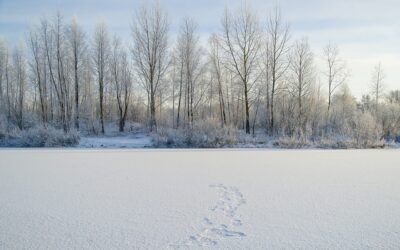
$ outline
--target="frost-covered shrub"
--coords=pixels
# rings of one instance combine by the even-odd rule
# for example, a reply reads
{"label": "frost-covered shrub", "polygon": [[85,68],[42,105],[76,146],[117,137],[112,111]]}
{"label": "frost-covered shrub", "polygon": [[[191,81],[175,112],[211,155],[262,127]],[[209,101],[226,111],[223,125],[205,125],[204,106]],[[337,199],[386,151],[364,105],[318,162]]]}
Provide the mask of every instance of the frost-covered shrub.
{"label": "frost-covered shrub", "polygon": [[318,148],[327,149],[345,149],[352,148],[354,147],[354,143],[352,139],[352,138],[345,136],[341,136],[337,135],[339,136],[334,136],[318,138],[318,140],[316,140],[312,143]]}
{"label": "frost-covered shrub", "polygon": [[309,143],[306,137],[302,136],[283,136],[285,137],[280,137],[275,143],[274,145],[277,146],[284,148],[294,149],[303,148],[309,145]]}
{"label": "frost-covered shrub", "polygon": [[153,134],[153,141],[156,145],[160,146],[173,147],[187,147],[210,148],[228,147],[233,145],[237,143],[237,136],[238,132],[236,128],[229,126],[222,127],[218,121],[211,119],[203,121],[199,121],[194,124],[192,129],[187,128],[174,130],[175,129],[158,129],[157,133]]}
{"label": "frost-covered shrub", "polygon": [[231,126],[221,127],[220,122],[212,119],[209,119],[204,121],[200,121],[194,124],[193,130],[189,130],[186,134],[186,141],[189,146],[201,147],[205,148],[210,147],[214,148],[215,147],[220,147],[232,145],[236,143],[237,139],[237,130]]}
{"label": "frost-covered shrub", "polygon": [[33,129],[26,130],[21,133],[20,142],[21,140],[21,146],[26,147],[44,147],[46,142],[48,138],[48,134],[46,130],[43,128],[31,128]]}
{"label": "frost-covered shrub", "polygon": [[7,134],[4,139],[1,139],[0,146],[11,147],[60,147],[71,146],[76,145],[79,141],[80,137],[78,132],[74,130],[67,133],[65,133],[61,130],[56,129],[52,127],[45,128],[43,127],[35,127],[30,129],[19,131],[14,130]]}
{"label": "frost-covered shrub", "polygon": [[72,130],[65,134],[62,130],[55,129],[51,127],[47,128],[41,127],[36,127],[22,132],[21,141],[22,146],[27,147],[52,147],[67,146],[71,146],[76,145],[79,141],[79,136],[78,131]]}
{"label": "frost-covered shrub", "polygon": [[6,138],[8,133],[7,132],[7,123],[5,115],[0,113],[0,140],[4,139]]}
{"label": "frost-covered shrub", "polygon": [[354,143],[354,147],[361,148],[376,147],[380,147],[384,146],[385,142],[382,138],[382,128],[376,121],[372,115],[368,111],[363,113],[359,113],[354,121],[353,136]]}
{"label": "frost-covered shrub", "polygon": [[7,138],[8,134],[6,130],[0,127],[0,140],[5,140]]}
{"label": "frost-covered shrub", "polygon": [[50,147],[69,146],[73,146],[79,143],[80,138],[79,134],[76,130],[72,130],[67,133],[65,133],[61,130],[55,130],[50,134],[49,134],[48,138],[45,144],[45,147]]}
{"label": "frost-covered shrub", "polygon": [[400,105],[396,104],[388,104],[381,107],[380,118],[382,122],[382,127],[384,138],[388,141],[400,142]]}
{"label": "frost-covered shrub", "polygon": [[154,144],[161,147],[184,147],[184,139],[181,132],[180,134],[177,130],[169,128],[158,128],[156,132],[152,134],[152,139]]}

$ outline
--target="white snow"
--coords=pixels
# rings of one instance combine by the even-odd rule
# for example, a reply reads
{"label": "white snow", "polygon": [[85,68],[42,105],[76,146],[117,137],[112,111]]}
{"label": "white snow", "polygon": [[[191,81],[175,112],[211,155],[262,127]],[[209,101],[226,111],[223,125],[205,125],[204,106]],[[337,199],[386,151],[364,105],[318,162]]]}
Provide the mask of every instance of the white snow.
{"label": "white snow", "polygon": [[139,133],[135,134],[130,134],[117,136],[83,137],[81,138],[79,144],[76,146],[79,148],[147,148],[153,146],[150,135],[143,133]]}
{"label": "white snow", "polygon": [[350,150],[346,151],[300,150],[296,151],[274,150],[183,150],[179,151],[159,150],[87,150],[74,149],[70,150],[0,150],[0,249],[397,249],[400,245],[400,150]]}

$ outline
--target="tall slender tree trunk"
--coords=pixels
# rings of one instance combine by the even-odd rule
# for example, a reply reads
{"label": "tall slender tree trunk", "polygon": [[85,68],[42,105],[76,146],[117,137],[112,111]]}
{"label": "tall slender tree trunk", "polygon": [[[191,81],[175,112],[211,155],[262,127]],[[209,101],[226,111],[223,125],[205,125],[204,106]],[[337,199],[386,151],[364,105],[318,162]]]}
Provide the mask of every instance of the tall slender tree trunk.
{"label": "tall slender tree trunk", "polygon": [[[104,123],[104,109],[103,105],[104,93],[103,79],[101,79],[99,83],[99,90],[100,112],[101,131],[102,134],[105,134]],[[103,76],[100,77],[103,78]]]}
{"label": "tall slender tree trunk", "polygon": [[183,79],[182,81],[183,77],[183,71],[181,66],[180,80],[179,93],[178,103],[177,112],[177,126],[175,127],[179,128],[180,122],[180,115],[181,103],[182,95]]}
{"label": "tall slender tree trunk", "polygon": [[219,95],[220,109],[221,121],[221,125],[223,128],[226,124],[226,119],[225,106],[223,94],[221,80],[219,76]]}
{"label": "tall slender tree trunk", "polygon": [[250,134],[250,125],[249,108],[248,91],[247,83],[245,83],[244,89],[245,101],[244,99],[245,103],[245,107],[246,125],[245,123],[246,134]]}
{"label": "tall slender tree trunk", "polygon": [[271,136],[272,135],[274,134],[274,117],[275,119],[274,112],[274,107],[275,87],[276,82],[275,75],[273,72],[272,90],[271,91],[271,101],[270,108],[271,106],[270,115],[270,128],[269,132]]}
{"label": "tall slender tree trunk", "polygon": [[151,90],[150,101],[150,131],[155,131],[157,130],[156,117],[155,99],[155,94],[153,89]]}
{"label": "tall slender tree trunk", "polygon": [[78,70],[78,66],[77,51],[76,46],[75,44],[74,53],[74,68],[75,78],[74,76],[75,82],[75,121],[75,128],[78,129],[79,129],[79,93]]}
{"label": "tall slender tree trunk", "polygon": [[8,59],[7,57],[6,66],[6,82],[7,106],[7,128],[8,130],[10,126],[11,112],[11,102],[10,95],[11,93],[10,89],[9,72],[8,63]]}

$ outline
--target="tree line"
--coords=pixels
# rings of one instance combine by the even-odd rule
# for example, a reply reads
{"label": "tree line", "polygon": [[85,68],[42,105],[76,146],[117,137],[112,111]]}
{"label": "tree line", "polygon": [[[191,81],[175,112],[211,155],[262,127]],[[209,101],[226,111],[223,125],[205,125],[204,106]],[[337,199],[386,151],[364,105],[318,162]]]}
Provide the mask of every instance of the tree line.
{"label": "tree line", "polygon": [[262,131],[271,136],[289,136],[299,138],[319,138],[329,136],[363,136],[354,134],[368,123],[367,133],[374,133],[381,139],[400,136],[400,92],[385,90],[385,73],[380,62],[373,71],[368,93],[359,101],[352,96],[347,85],[350,74],[336,44],[329,42],[319,55],[323,58],[320,73],[315,64],[315,56],[306,37],[293,39],[289,25],[283,18],[279,8],[274,8],[267,17],[261,19],[248,3],[236,9],[226,8],[222,16],[219,31],[210,35],[207,44],[201,44],[197,22],[189,17],[182,20],[176,38],[170,38],[170,23],[167,13],[156,2],[142,6],[135,14],[131,26],[131,40],[123,41],[116,35],[111,35],[105,23],[99,23],[92,34],[86,33],[75,17],[68,22],[60,12],[49,18],[43,18],[28,30],[25,41],[11,49],[5,39],[0,39],[0,98],[1,122],[7,129],[16,128],[22,130],[39,124],[44,127],[53,126],[67,132],[72,129],[96,133],[105,133],[107,123],[116,123],[120,131],[124,131],[127,121],[145,124],[152,132],[161,127],[190,130],[198,121],[211,120],[221,127],[232,126],[248,134]]}

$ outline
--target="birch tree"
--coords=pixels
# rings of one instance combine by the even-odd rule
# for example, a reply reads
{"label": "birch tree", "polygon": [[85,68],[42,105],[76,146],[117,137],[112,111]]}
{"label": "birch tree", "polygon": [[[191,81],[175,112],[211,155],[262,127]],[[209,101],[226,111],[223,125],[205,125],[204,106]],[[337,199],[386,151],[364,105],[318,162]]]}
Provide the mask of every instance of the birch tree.
{"label": "birch tree", "polygon": [[70,83],[68,75],[69,71],[68,62],[68,53],[65,32],[65,27],[63,21],[63,17],[60,12],[57,12],[53,22],[51,23],[44,19],[42,20],[40,28],[42,36],[45,58],[49,74],[51,87],[50,90],[50,100],[51,118],[53,115],[53,92],[55,93],[59,109],[58,112],[64,132],[68,132],[70,125],[71,112],[70,91]]}
{"label": "birch tree", "polygon": [[10,59],[10,53],[9,48],[7,44],[5,44],[4,55],[4,63],[3,63],[5,86],[6,84],[5,89],[7,112],[7,129],[9,129],[10,122],[11,116],[11,81],[10,76],[11,72]]}
{"label": "birch tree", "polygon": [[132,79],[129,61],[127,56],[127,52],[122,48],[120,39],[115,36],[113,40],[112,50],[111,57],[111,65],[110,69],[112,78],[114,85],[116,96],[118,112],[119,120],[119,131],[123,133],[127,116],[131,93]]}
{"label": "birch tree", "polygon": [[337,45],[330,43],[324,48],[324,55],[327,69],[325,73],[328,79],[328,111],[330,111],[333,96],[338,87],[344,84],[347,79],[349,75],[346,66],[345,62],[339,57],[339,50]]}
{"label": "birch tree", "polygon": [[93,40],[93,52],[94,66],[95,68],[99,91],[99,103],[100,113],[101,133],[103,134],[105,133],[104,124],[104,90],[106,82],[106,75],[108,71],[107,64],[109,59],[110,51],[109,37],[107,29],[105,23],[99,23],[96,27]]}
{"label": "birch tree", "polygon": [[371,92],[373,96],[375,103],[375,115],[379,114],[378,113],[379,105],[380,101],[384,94],[385,87],[384,82],[385,77],[386,77],[381,63],[378,63],[374,68],[372,75]]}
{"label": "birch tree", "polygon": [[222,126],[225,126],[227,122],[225,109],[224,90],[223,78],[224,79],[223,73],[224,67],[223,65],[221,51],[221,47],[219,39],[217,35],[214,33],[211,37],[209,42],[210,46],[210,58],[212,65],[212,71],[215,76],[217,83],[218,95],[219,107],[221,123]]}
{"label": "birch tree", "polygon": [[74,120],[75,128],[79,130],[79,112],[80,114],[79,105],[79,96],[80,81],[79,77],[80,75],[80,71],[79,67],[81,66],[82,62],[82,57],[84,52],[86,48],[85,39],[84,41],[85,36],[83,30],[79,25],[76,17],[74,17],[68,29],[68,38],[72,56],[73,69],[74,77],[74,101],[75,115]]}
{"label": "birch tree", "polygon": [[70,128],[71,109],[70,96],[69,79],[67,75],[68,73],[68,55],[65,32],[65,27],[63,21],[63,17],[60,12],[57,12],[53,28],[53,33],[55,41],[56,59],[57,73],[58,83],[55,87],[60,105],[61,111],[61,116],[63,129],[66,133]]}
{"label": "birch tree", "polygon": [[22,45],[15,48],[13,54],[13,64],[14,74],[15,94],[16,98],[14,107],[16,120],[18,127],[22,130],[24,126],[24,116],[23,118],[24,110],[24,106],[25,90],[27,78],[26,65],[26,61]]}
{"label": "birch tree", "polygon": [[6,63],[6,45],[5,41],[1,38],[0,39],[0,112],[4,112],[5,110],[6,100],[5,102],[4,87],[4,83]]}
{"label": "birch tree", "polygon": [[270,126],[269,130],[272,135],[274,133],[275,119],[275,108],[276,96],[279,91],[283,89],[282,82],[284,76],[289,66],[289,62],[287,58],[289,52],[289,48],[288,44],[289,40],[289,25],[283,22],[280,10],[276,7],[269,17],[267,21],[267,39],[268,49],[267,54],[269,62],[271,78],[271,82],[270,105],[270,112],[269,116],[270,122],[269,121]]}
{"label": "birch tree", "polygon": [[[192,19],[187,18],[183,20],[178,37],[177,49],[178,53],[179,61],[181,66],[180,73],[181,78],[180,80],[185,86],[180,86],[179,93],[180,100],[182,96],[182,90],[185,98],[184,103],[184,116],[189,125],[193,124],[194,118],[195,98],[196,90],[199,80],[200,75],[203,69],[201,59],[201,49],[199,45],[199,38],[196,33],[197,25]],[[178,106],[178,115],[180,112],[180,106]]]}
{"label": "birch tree", "polygon": [[151,4],[153,5],[144,6],[137,12],[132,25],[132,34],[133,42],[132,53],[135,69],[147,93],[148,99],[148,105],[150,113],[150,119],[149,123],[150,131],[154,131],[157,127],[156,116],[156,95],[168,66],[168,34],[169,24],[166,13],[161,9],[157,2]]}
{"label": "birch tree", "polygon": [[297,108],[298,112],[297,117],[297,127],[300,131],[304,132],[306,123],[306,112],[305,102],[311,97],[312,91],[312,86],[314,78],[313,65],[313,55],[310,49],[307,39],[303,38],[302,40],[296,41],[291,57],[291,62],[290,66],[291,76],[289,83],[289,89],[294,98],[296,99],[298,107]]}
{"label": "birch tree", "polygon": [[31,51],[32,59],[31,65],[34,77],[35,83],[37,87],[39,95],[40,106],[42,122],[46,128],[48,120],[47,112],[48,108],[47,95],[46,72],[46,60],[42,37],[40,35],[40,30],[37,28],[32,28],[29,33],[28,42]]}
{"label": "birch tree", "polygon": [[244,5],[234,13],[233,13],[226,9],[224,17],[222,21],[223,31],[222,37],[224,49],[229,59],[227,61],[229,69],[236,74],[240,80],[242,85],[245,117],[245,130],[247,134],[250,134],[250,92],[254,84],[259,79],[259,72],[257,72],[257,65],[259,58],[262,34],[257,16],[248,5]]}

